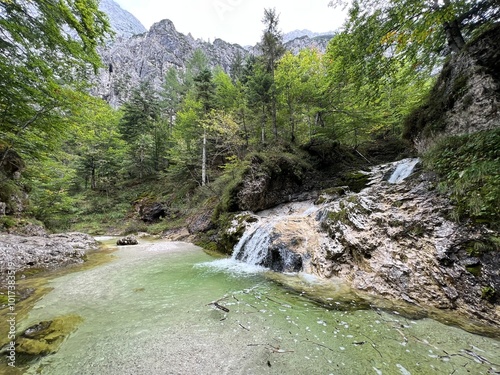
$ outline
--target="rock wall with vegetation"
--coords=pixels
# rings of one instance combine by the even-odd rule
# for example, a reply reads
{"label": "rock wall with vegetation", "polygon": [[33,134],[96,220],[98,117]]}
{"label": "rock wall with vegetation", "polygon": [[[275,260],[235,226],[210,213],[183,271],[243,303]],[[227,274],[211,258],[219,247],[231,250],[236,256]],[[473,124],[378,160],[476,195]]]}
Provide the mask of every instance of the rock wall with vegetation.
{"label": "rock wall with vegetation", "polygon": [[441,136],[468,134],[500,127],[500,52],[499,48],[500,32],[500,25],[497,25],[470,42],[460,53],[452,56],[444,65],[433,88],[427,97],[426,102],[406,119],[404,136],[413,140],[418,148],[423,151],[437,138]]}

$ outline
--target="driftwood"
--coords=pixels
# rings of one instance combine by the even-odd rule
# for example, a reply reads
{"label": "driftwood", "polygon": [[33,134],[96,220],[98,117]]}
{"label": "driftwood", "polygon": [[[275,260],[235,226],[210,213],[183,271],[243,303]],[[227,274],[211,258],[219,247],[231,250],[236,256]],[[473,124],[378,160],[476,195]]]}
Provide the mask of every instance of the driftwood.
{"label": "driftwood", "polygon": [[210,302],[212,303],[207,304],[207,306],[212,306],[215,308],[225,312],[225,313],[229,313],[230,311],[229,309],[224,306],[223,306],[218,303],[225,299],[229,297],[226,296],[216,301]]}

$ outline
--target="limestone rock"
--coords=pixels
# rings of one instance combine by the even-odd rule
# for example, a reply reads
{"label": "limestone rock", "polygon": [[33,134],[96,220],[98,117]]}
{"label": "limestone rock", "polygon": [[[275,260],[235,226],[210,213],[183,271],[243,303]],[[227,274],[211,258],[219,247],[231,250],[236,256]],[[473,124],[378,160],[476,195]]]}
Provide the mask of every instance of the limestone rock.
{"label": "limestone rock", "polygon": [[116,244],[119,246],[123,246],[136,245],[138,244],[138,241],[136,237],[132,235],[130,235],[125,237],[124,237],[117,240]]}
{"label": "limestone rock", "polygon": [[413,140],[417,148],[422,152],[428,149],[441,136],[468,134],[480,131],[493,129],[499,126],[500,104],[500,53],[498,47],[498,41],[500,37],[500,25],[496,25],[475,40],[470,42],[461,52],[453,56],[443,67],[426,103],[421,107],[415,110],[405,121],[406,137]]}
{"label": "limestone rock", "polygon": [[139,215],[141,220],[148,223],[152,223],[157,221],[167,216],[168,207],[163,203],[159,202],[151,202],[147,198],[136,203],[135,208]]}
{"label": "limestone rock", "polygon": [[235,189],[233,193],[236,197],[234,211],[250,211],[255,212],[271,208],[283,203],[288,202],[309,199],[302,193],[304,183],[303,179],[300,175],[306,173],[305,167],[295,165],[285,158],[281,158],[275,161],[275,166],[272,170],[264,166],[264,162],[259,158],[255,157],[249,170],[246,175],[242,184]]}
{"label": "limestone rock", "polygon": [[145,33],[147,30],[137,18],[129,12],[121,8],[119,4],[112,0],[101,0],[99,3],[99,9],[108,15],[110,25],[112,29],[118,37],[130,37],[134,35]]}
{"label": "limestone rock", "polygon": [[249,226],[234,249],[233,258],[279,271],[302,271],[326,279],[343,280],[351,287],[368,294],[436,309],[453,309],[464,315],[488,324],[496,324],[500,320],[498,304],[500,252],[493,239],[499,235],[485,227],[464,223],[454,223],[447,218],[452,208],[450,200],[436,192],[432,175],[417,171],[402,181],[390,183],[386,177],[402,163],[412,164],[413,160],[372,167],[367,186],[358,193],[346,191],[341,194],[321,195],[319,200],[283,204],[273,209],[257,212],[258,221]]}
{"label": "limestone rock", "polygon": [[76,233],[67,233],[37,236],[23,236],[7,234],[0,234],[0,281],[6,277],[9,270],[14,270],[19,277],[26,271],[32,269],[47,270],[59,268],[67,265],[74,264],[83,263],[85,255],[88,251],[98,249],[98,242],[92,237],[86,234]]}

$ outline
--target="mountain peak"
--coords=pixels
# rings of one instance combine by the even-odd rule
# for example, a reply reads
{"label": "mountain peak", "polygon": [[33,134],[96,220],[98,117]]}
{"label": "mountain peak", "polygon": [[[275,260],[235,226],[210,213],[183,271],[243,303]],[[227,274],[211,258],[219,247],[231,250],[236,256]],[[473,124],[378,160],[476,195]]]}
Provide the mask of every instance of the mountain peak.
{"label": "mountain peak", "polygon": [[177,32],[177,31],[174,24],[171,20],[167,19],[164,19],[155,23],[151,26],[150,31],[156,30],[167,29]]}
{"label": "mountain peak", "polygon": [[310,38],[313,38],[319,36],[333,35],[337,32],[333,31],[323,32],[322,33],[314,32],[311,31],[306,29],[298,30],[298,29],[291,32],[287,33],[283,35],[283,41],[286,43],[298,38],[301,38],[306,36]]}
{"label": "mountain peak", "polygon": [[117,36],[121,36],[127,38],[137,34],[141,34],[146,32],[147,30],[137,18],[129,12],[121,8],[119,4],[112,0],[101,0],[99,6],[100,10],[108,15],[109,20],[111,27]]}

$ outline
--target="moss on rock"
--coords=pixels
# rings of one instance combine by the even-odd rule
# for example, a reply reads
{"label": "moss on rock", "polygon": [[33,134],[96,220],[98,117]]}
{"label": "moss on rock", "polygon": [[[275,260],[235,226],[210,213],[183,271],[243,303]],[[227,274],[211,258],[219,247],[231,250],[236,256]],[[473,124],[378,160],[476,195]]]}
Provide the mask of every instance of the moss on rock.
{"label": "moss on rock", "polygon": [[50,321],[43,321],[28,328],[20,335],[16,339],[16,352],[27,361],[35,359],[38,357],[56,353],[61,345],[68,336],[83,322],[83,318],[77,315],[65,315]]}
{"label": "moss on rock", "polygon": [[369,175],[361,171],[351,172],[347,173],[342,176],[341,180],[344,185],[348,186],[350,191],[357,193],[366,187],[369,181]]}

